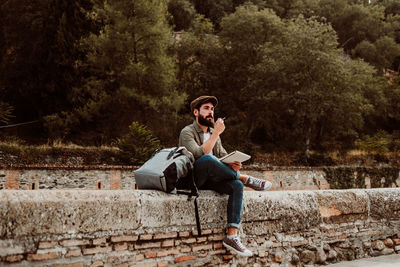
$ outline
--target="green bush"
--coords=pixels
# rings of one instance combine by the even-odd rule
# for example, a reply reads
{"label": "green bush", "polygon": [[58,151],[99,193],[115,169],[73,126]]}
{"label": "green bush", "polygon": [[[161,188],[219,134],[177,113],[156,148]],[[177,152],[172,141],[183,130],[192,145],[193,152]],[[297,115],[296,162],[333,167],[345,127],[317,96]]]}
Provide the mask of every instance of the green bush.
{"label": "green bush", "polygon": [[356,141],[356,146],[360,149],[366,151],[370,153],[384,154],[388,152],[389,152],[389,145],[390,145],[392,141],[392,137],[384,131],[379,131],[379,132],[372,136],[367,135],[363,137],[363,138]]}
{"label": "green bush", "polygon": [[156,150],[160,148],[160,142],[158,138],[153,136],[152,132],[144,125],[137,122],[133,122],[129,127],[129,132],[124,137],[117,139],[116,144],[121,151],[120,153],[121,161],[127,164],[143,164],[152,154]]}

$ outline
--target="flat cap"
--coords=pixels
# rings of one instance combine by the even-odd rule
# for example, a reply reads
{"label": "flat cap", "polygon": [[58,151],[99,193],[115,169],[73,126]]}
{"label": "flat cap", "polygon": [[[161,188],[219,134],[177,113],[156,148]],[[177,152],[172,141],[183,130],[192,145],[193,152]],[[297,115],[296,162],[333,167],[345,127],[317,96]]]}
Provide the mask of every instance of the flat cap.
{"label": "flat cap", "polygon": [[203,104],[209,102],[211,102],[214,106],[215,107],[217,106],[218,102],[217,98],[214,96],[200,96],[192,101],[190,105],[190,106],[192,113],[194,109],[197,108]]}

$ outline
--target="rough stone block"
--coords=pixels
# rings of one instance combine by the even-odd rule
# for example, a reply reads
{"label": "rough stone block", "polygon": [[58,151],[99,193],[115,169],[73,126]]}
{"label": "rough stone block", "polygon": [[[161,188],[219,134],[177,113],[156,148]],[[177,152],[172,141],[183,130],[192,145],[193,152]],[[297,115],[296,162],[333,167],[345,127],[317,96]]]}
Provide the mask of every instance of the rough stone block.
{"label": "rough stone block", "polygon": [[314,192],[310,191],[259,192],[254,191],[245,192],[244,205],[243,224],[243,228],[245,232],[254,235],[259,235],[276,232],[283,232],[298,231],[310,228],[319,224],[321,220],[317,207],[317,203],[315,197]]}
{"label": "rough stone block", "polygon": [[1,222],[0,229],[0,235],[5,237],[9,236],[14,238],[18,237],[36,235],[62,234],[73,233],[118,230],[122,231],[135,229],[139,227],[139,217],[137,213],[137,208],[139,203],[133,191],[123,190],[116,190],[110,191],[100,190],[98,191],[90,190],[0,190],[0,214],[7,214],[8,220],[14,223],[11,225]]}
{"label": "rough stone block", "polygon": [[364,191],[356,190],[328,190],[326,191],[316,191],[315,193],[317,197],[318,203],[318,208],[322,217],[324,222],[333,223],[345,223],[354,222],[358,220],[368,218],[368,195]]}
{"label": "rough stone block", "polygon": [[372,189],[366,190],[367,195],[368,194],[370,202],[370,216],[375,219],[381,220],[382,219],[400,219],[400,190],[397,188],[382,188],[380,189]]}

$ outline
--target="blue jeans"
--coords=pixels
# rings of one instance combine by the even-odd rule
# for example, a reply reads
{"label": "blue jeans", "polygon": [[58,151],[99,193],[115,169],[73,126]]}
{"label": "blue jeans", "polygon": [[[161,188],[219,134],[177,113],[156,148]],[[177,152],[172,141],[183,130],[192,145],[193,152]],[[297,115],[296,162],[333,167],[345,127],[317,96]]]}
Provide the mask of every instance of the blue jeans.
{"label": "blue jeans", "polygon": [[198,158],[194,164],[194,177],[196,184],[199,189],[210,189],[220,193],[229,195],[227,207],[227,220],[228,224],[227,227],[233,227],[238,228],[241,220],[242,203],[243,195],[243,183],[238,178],[240,177],[240,173],[235,171],[227,165],[221,162],[214,156],[208,154]]}

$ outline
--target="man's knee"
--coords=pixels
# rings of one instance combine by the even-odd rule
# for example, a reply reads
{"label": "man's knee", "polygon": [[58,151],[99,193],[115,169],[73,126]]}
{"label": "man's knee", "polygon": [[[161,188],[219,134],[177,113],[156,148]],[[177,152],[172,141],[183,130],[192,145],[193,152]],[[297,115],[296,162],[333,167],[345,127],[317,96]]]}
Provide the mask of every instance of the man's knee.
{"label": "man's knee", "polygon": [[243,183],[239,180],[233,180],[231,183],[231,184],[233,191],[238,192],[243,192],[244,187]]}
{"label": "man's knee", "polygon": [[206,154],[200,157],[200,158],[196,160],[195,165],[217,165],[218,163],[218,159],[212,155]]}

